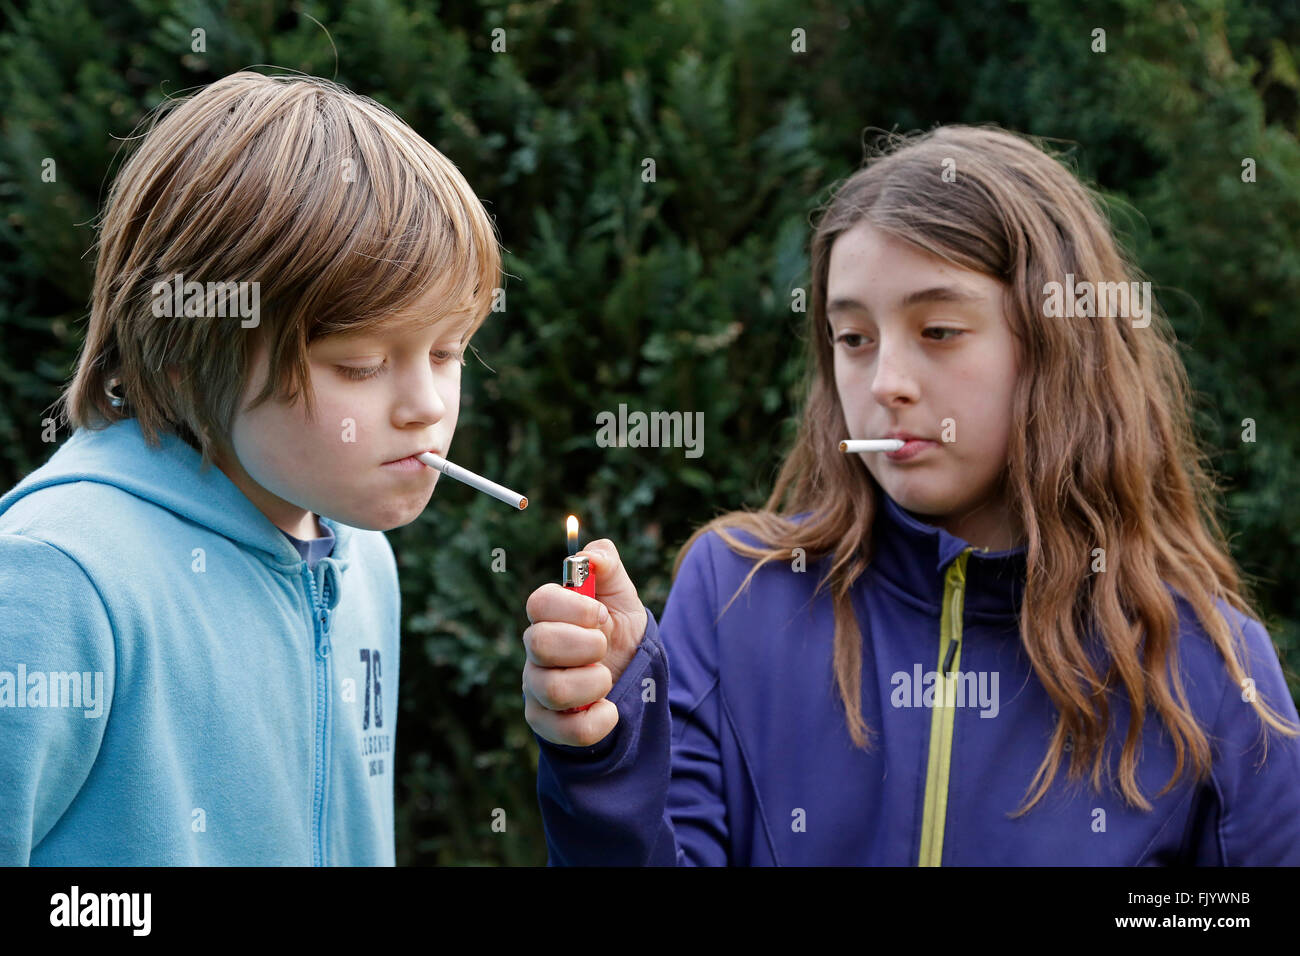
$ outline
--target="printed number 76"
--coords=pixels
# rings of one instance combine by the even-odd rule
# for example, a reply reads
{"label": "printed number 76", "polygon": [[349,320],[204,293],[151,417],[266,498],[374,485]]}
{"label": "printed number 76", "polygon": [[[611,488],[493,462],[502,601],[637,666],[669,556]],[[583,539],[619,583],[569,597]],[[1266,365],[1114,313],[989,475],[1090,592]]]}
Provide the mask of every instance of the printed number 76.
{"label": "printed number 76", "polygon": [[379,649],[360,649],[360,659],[366,666],[366,688],[364,698],[365,702],[363,713],[363,730],[369,730],[371,710],[371,701],[373,697],[374,723],[376,727],[382,727],[382,710],[380,678],[381,674],[381,662]]}

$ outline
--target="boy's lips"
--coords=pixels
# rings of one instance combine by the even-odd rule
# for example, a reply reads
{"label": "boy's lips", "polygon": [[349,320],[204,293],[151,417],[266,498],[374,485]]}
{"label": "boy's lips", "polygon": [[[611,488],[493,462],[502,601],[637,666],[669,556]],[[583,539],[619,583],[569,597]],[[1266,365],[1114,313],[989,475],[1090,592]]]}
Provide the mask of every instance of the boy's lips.
{"label": "boy's lips", "polygon": [[439,455],[441,457],[446,457],[441,451],[435,448],[423,448],[412,451],[408,454],[382,463],[383,464],[393,464],[400,461],[404,461],[408,459],[412,459],[421,454],[428,452]]}

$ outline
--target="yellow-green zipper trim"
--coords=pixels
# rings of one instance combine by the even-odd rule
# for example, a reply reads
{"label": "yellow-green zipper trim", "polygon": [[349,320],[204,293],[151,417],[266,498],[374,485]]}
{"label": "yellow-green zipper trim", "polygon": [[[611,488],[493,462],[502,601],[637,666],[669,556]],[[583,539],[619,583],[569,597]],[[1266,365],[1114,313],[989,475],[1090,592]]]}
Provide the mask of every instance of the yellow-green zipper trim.
{"label": "yellow-green zipper trim", "polygon": [[938,660],[939,683],[936,688],[936,700],[932,712],[919,866],[941,866],[955,710],[956,673],[960,666],[963,608],[967,559],[973,549],[967,548],[950,565],[945,576],[944,597],[941,615],[940,642]]}

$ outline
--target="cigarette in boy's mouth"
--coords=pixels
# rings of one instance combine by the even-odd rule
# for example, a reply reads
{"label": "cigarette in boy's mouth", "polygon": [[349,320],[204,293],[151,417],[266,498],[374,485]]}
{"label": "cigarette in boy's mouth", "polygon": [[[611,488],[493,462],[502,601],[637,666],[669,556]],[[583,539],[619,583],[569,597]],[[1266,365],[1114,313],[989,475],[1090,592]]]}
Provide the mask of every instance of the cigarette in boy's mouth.
{"label": "cigarette in boy's mouth", "polygon": [[900,439],[880,439],[858,440],[850,439],[839,442],[839,451],[849,453],[872,452],[888,452],[897,451],[903,448],[906,442]]}
{"label": "cigarette in boy's mouth", "polygon": [[421,462],[447,476],[522,510],[527,507],[527,498],[511,490],[450,462],[438,455],[431,452],[424,452],[414,456]]}

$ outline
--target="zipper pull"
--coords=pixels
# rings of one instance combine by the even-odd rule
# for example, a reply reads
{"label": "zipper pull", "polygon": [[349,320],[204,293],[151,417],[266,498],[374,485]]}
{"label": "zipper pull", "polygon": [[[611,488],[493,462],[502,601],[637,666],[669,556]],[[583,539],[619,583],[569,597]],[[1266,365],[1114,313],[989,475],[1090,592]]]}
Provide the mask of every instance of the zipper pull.
{"label": "zipper pull", "polygon": [[322,660],[327,659],[330,653],[330,637],[329,632],[331,612],[326,604],[320,608],[318,619],[321,625],[320,639],[318,646],[318,654]]}
{"label": "zipper pull", "polygon": [[942,668],[945,677],[951,672],[951,665],[960,641],[958,634],[959,628],[957,620],[959,601],[961,597],[961,585],[955,585],[953,591],[953,598],[950,609],[950,628],[954,634],[946,653]]}

